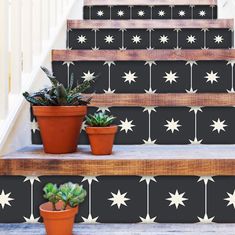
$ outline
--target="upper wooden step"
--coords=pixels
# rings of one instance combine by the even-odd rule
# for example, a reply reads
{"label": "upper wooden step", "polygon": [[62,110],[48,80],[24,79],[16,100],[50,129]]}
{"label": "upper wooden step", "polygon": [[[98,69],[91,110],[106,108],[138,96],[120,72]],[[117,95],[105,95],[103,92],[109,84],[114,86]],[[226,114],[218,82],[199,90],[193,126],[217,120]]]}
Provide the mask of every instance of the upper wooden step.
{"label": "upper wooden step", "polygon": [[114,151],[112,156],[95,156],[91,155],[89,146],[80,146],[78,152],[73,154],[52,155],[43,153],[42,146],[34,146],[28,147],[16,152],[8,154],[0,158],[0,175],[87,175],[91,176],[112,175],[142,175],[165,176],[169,175],[173,176],[194,175],[198,176],[213,175],[235,175],[235,145],[180,145],[176,146],[172,145],[150,145],[129,145],[127,146],[114,146]]}
{"label": "upper wooden step", "polygon": [[85,0],[84,3],[85,6],[104,5],[112,6],[113,5],[119,6],[120,5],[151,5],[149,6],[158,5],[201,5],[217,5],[217,0],[174,0],[144,0],[146,1],[138,0],[105,0],[107,1],[101,0]]}
{"label": "upper wooden step", "polygon": [[227,61],[231,60],[235,60],[235,50],[233,49],[228,50],[220,49],[214,50],[148,50],[150,51],[144,50],[130,50],[126,51],[116,50],[113,51],[103,50],[84,51],[80,50],[52,50],[52,61],[86,61],[171,61],[169,60],[175,61],[179,60],[186,61],[198,61],[203,60],[207,61],[216,60],[223,60]]}
{"label": "upper wooden step", "polygon": [[234,19],[223,19],[213,20],[207,19],[203,21],[199,20],[175,20],[177,19],[167,22],[167,24],[165,20],[130,20],[126,21],[120,20],[109,20],[111,21],[103,20],[98,21],[96,20],[85,21],[83,20],[68,20],[67,23],[68,30],[73,29],[132,29],[136,28],[141,29],[185,29],[183,28],[192,29],[208,29],[210,28],[221,29],[225,28],[230,29],[234,28]]}

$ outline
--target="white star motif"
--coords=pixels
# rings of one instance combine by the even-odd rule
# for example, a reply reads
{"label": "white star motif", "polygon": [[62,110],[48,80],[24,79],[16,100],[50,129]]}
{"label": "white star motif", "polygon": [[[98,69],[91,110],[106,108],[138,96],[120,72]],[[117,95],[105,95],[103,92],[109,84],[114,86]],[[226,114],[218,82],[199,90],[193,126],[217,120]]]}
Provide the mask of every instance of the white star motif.
{"label": "white star motif", "polygon": [[206,16],[206,12],[203,10],[202,10],[197,14],[200,14],[198,15],[202,17]]}
{"label": "white star motif", "polygon": [[86,130],[87,125],[85,120],[84,122],[83,120],[81,128],[81,132]]}
{"label": "white star motif", "polygon": [[217,79],[221,77],[217,76],[218,72],[214,73],[212,70],[211,72],[206,74],[208,75],[204,77],[208,79],[207,80],[206,82],[210,82],[212,85],[214,82],[218,82],[218,80]]}
{"label": "white star motif", "polygon": [[119,10],[117,14],[119,17],[120,17],[124,16],[124,12],[125,11]]}
{"label": "white star motif", "polygon": [[39,131],[40,130],[38,124],[34,118],[33,121],[31,123],[31,129],[33,132],[34,133],[35,133],[37,129]]}
{"label": "white star motif", "polygon": [[166,131],[172,131],[170,132],[174,133],[174,131],[179,131],[178,127],[181,127],[181,125],[177,123],[179,123],[179,119],[178,121],[174,121],[173,117],[171,121],[166,120],[167,122],[166,126],[165,124],[164,126],[168,128]]}
{"label": "white star motif", "polygon": [[151,224],[156,222],[155,221],[157,217],[150,218],[150,217],[149,213],[145,218],[140,217],[141,223],[147,224]]}
{"label": "white star motif", "polygon": [[110,35],[107,36],[106,35],[104,39],[106,44],[107,42],[108,44],[113,43],[114,39],[114,37]]}
{"label": "white star motif", "polygon": [[177,72],[175,73],[174,74],[171,70],[169,73],[165,72],[166,76],[163,77],[167,79],[166,80],[165,82],[169,82],[171,84],[174,82],[178,82],[176,81],[177,80],[175,79],[180,77],[176,76]]}
{"label": "white star motif", "polygon": [[166,199],[167,200],[171,202],[169,205],[170,206],[175,205],[176,209],[178,209],[179,205],[185,206],[184,201],[188,200],[188,199],[183,197],[185,193],[179,194],[178,190],[176,190],[175,194],[173,194],[169,192],[169,193],[171,197]]}
{"label": "white star motif", "polygon": [[99,223],[97,221],[98,217],[92,218],[92,217],[89,213],[88,218],[82,217],[83,221],[82,223],[85,224],[94,224]]}
{"label": "white star motif", "polygon": [[223,36],[219,35],[215,36],[214,39],[215,43],[219,43],[218,44],[222,43],[224,39],[223,40]]}
{"label": "white star motif", "polygon": [[31,185],[34,184],[35,181],[41,182],[39,178],[40,177],[34,176],[26,176],[23,182],[31,181],[30,182]]}
{"label": "white star motif", "polygon": [[121,205],[127,206],[126,201],[128,201],[131,199],[127,198],[126,197],[127,193],[121,194],[120,190],[118,190],[117,194],[115,194],[111,192],[111,193],[113,197],[108,199],[109,200],[113,202],[111,205],[112,206],[117,205],[118,209],[120,209]]}
{"label": "white star motif", "polygon": [[213,177],[209,176],[203,176],[199,178],[197,182],[204,181],[205,184],[208,184],[209,181],[215,182],[214,181]]}
{"label": "white star motif", "polygon": [[227,201],[228,201],[227,207],[228,206],[233,205],[233,206],[235,210],[235,189],[233,193],[234,194],[231,194],[227,192],[227,195],[230,197],[223,199]]}
{"label": "white star motif", "polygon": [[142,10],[141,10],[139,11],[138,12],[138,16],[143,17],[145,14],[146,13]]}
{"label": "white star motif", "polygon": [[133,74],[130,70],[128,73],[124,72],[125,75],[121,77],[125,79],[124,83],[125,82],[129,82],[130,85],[132,82],[136,82],[135,79],[139,77],[135,76],[136,72],[133,72]]}
{"label": "white star motif", "polygon": [[83,74],[82,78],[84,78],[84,81],[90,81],[94,79],[95,78],[94,73],[95,75],[95,72],[91,73],[89,69],[87,73],[83,72]]}
{"label": "white star motif", "polygon": [[225,121],[226,120],[222,121],[221,121],[219,117],[217,121],[214,121],[213,119],[213,123],[215,124],[209,125],[214,128],[213,131],[218,131],[219,134],[221,132],[219,131],[224,131],[225,133],[225,129],[224,128],[228,126],[225,124],[224,125]]}
{"label": "white star motif", "polygon": [[25,223],[33,224],[38,223],[40,222],[38,222],[40,218],[41,217],[34,218],[34,215],[32,214],[31,213],[30,218],[28,218],[24,217],[25,221]]}
{"label": "white star motif", "polygon": [[11,204],[9,202],[15,199],[9,197],[11,193],[5,194],[4,190],[3,189],[0,195],[0,204],[3,210],[5,207],[5,205],[11,206]]}
{"label": "white star motif", "polygon": [[84,176],[82,180],[82,182],[88,181],[89,184],[93,183],[91,182],[94,181],[99,182],[97,178],[98,177],[92,176]]}
{"label": "white star motif", "polygon": [[191,44],[196,42],[196,37],[192,35],[188,36],[186,40],[188,41],[186,42]]}
{"label": "white star motif", "polygon": [[161,10],[158,12],[159,17],[160,16],[161,17],[165,16],[165,11]]}
{"label": "white star motif", "polygon": [[205,213],[204,218],[202,218],[198,217],[198,218],[200,222],[200,223],[209,224],[207,223],[212,223],[214,218],[216,217],[214,217],[208,218],[208,215],[206,214]]}
{"label": "white star motif", "polygon": [[163,44],[168,43],[169,38],[167,37],[169,36],[163,35],[162,36],[161,35],[159,39],[161,44],[162,42]]}
{"label": "white star motif", "polygon": [[182,10],[178,12],[179,16],[181,17],[185,16],[185,11]]}
{"label": "white star motif", "polygon": [[145,182],[148,184],[150,184],[151,181],[156,182],[157,182],[155,178],[152,176],[142,176],[142,177],[139,182],[147,181]]}
{"label": "white star motif", "polygon": [[125,120],[126,121],[121,121],[121,124],[118,126],[121,127],[121,131],[126,131],[124,132],[128,133],[128,131],[133,131],[132,127],[136,126],[132,124],[133,120],[132,121],[128,121],[127,117]]}
{"label": "white star motif", "polygon": [[98,10],[100,11],[97,11],[97,15],[100,17],[101,17],[105,14],[104,13],[102,10]]}
{"label": "white star motif", "polygon": [[106,112],[110,112],[110,111],[109,107],[98,107],[98,108],[97,112],[101,112],[100,111],[104,113]]}
{"label": "white star motif", "polygon": [[79,36],[78,36],[77,40],[79,41],[77,42],[81,44],[86,43],[87,39],[86,36],[82,35],[81,35]]}
{"label": "white star motif", "polygon": [[132,39],[133,43],[137,43],[136,44],[140,43],[142,39],[141,38],[140,36],[136,35],[132,37]]}
{"label": "white star motif", "polygon": [[148,140],[143,140],[145,146],[146,145],[154,145],[155,144],[157,140],[152,140],[149,136]]}

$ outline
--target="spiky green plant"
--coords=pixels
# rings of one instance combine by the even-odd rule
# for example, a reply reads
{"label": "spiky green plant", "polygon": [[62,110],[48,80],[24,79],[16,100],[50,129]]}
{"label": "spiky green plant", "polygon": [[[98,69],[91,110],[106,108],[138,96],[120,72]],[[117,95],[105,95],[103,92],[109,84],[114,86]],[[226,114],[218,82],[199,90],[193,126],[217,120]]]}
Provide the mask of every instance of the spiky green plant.
{"label": "spiky green plant", "polygon": [[110,115],[108,115],[104,112],[98,112],[96,113],[87,115],[86,118],[86,123],[88,126],[95,127],[106,127],[111,125],[116,118],[114,116]]}
{"label": "spiky green plant", "polygon": [[53,210],[57,211],[56,204],[60,201],[64,202],[62,209],[60,210],[66,210],[67,206],[73,207],[73,208],[77,206],[83,202],[84,201],[87,194],[86,190],[85,190],[81,184],[81,186],[70,182],[60,185],[58,188],[56,184],[48,183],[48,185],[47,183],[43,189],[44,193],[44,198],[51,202],[53,206]]}
{"label": "spiky green plant", "polygon": [[46,68],[44,67],[40,67],[47,76],[49,78],[52,85],[50,88],[46,88],[41,90],[38,92],[32,93],[24,92],[23,95],[27,101],[36,106],[73,106],[86,105],[90,103],[91,99],[91,97],[84,97],[84,96],[80,94],[84,92],[89,88],[90,88],[91,84],[93,81],[85,81],[73,88],[74,84],[74,74],[71,74],[69,87],[65,89],[64,85],[59,82],[53,74],[53,73]]}

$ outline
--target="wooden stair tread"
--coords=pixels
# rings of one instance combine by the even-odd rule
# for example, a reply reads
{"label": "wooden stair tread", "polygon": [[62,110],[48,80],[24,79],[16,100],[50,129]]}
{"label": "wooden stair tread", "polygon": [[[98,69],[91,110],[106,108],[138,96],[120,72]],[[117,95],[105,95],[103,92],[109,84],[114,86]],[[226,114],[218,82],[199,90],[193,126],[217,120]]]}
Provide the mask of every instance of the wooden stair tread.
{"label": "wooden stair tread", "polygon": [[137,28],[141,29],[142,28],[165,29],[169,29],[174,28],[172,29],[181,28],[190,28],[188,29],[197,28],[226,28],[233,29],[234,27],[234,20],[230,19],[207,20],[193,20],[189,19],[191,20],[171,20],[166,25],[166,20],[125,20],[127,21],[119,20],[91,20],[87,21],[81,20],[68,20],[67,23],[68,29],[98,29],[96,28],[109,29],[122,28],[126,29]]}
{"label": "wooden stair tread", "polygon": [[97,107],[148,107],[182,107],[186,106],[191,107],[199,106],[206,107],[206,106],[213,107],[222,107],[235,106],[235,93],[195,93],[191,94],[185,93],[180,93],[142,94],[123,94],[118,93],[114,94],[87,94],[83,96],[93,97],[90,106]]}
{"label": "wooden stair tread", "polygon": [[85,6],[102,5],[109,5],[107,6],[114,5],[148,5],[152,6],[163,5],[217,5],[217,0],[176,0],[178,1],[172,0],[144,0],[146,1],[138,0],[134,0],[136,1],[130,0],[105,0],[107,1],[99,0],[85,0],[84,3]]}
{"label": "wooden stair tread", "polygon": [[[235,226],[234,224],[216,224],[211,224],[102,224],[88,225],[76,224],[74,227],[74,231],[73,235],[111,235],[126,235],[130,234],[141,235],[180,235],[196,235],[201,232],[204,235],[209,235],[213,233],[215,235],[222,235],[220,234],[232,235],[234,234]],[[0,234],[5,235],[17,235],[21,234],[28,235],[45,235],[44,225],[40,224],[0,224]]]}
{"label": "wooden stair tread", "polygon": [[126,146],[115,145],[113,155],[109,156],[95,156],[91,155],[89,146],[80,146],[78,152],[71,154],[52,155],[44,153],[42,146],[30,146],[13,153],[8,154],[0,158],[0,175],[87,175],[165,175],[195,175],[199,176],[204,175],[235,175],[235,145],[146,145],[124,145]]}
{"label": "wooden stair tread", "polygon": [[153,61],[151,60],[160,61],[171,61],[169,60],[175,61],[180,60],[185,61],[196,60],[194,61],[205,60],[205,61],[212,60],[235,60],[235,49],[215,49],[211,50],[123,50],[125,51],[119,50],[52,50],[52,61],[67,61],[67,62],[71,61],[75,62],[76,61]]}

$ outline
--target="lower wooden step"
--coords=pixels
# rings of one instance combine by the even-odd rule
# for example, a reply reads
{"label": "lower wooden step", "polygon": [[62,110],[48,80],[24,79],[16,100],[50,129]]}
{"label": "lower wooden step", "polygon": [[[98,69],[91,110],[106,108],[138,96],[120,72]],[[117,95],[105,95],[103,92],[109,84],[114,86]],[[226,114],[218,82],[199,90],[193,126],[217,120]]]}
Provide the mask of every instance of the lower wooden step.
{"label": "lower wooden step", "polygon": [[230,176],[235,175],[235,145],[146,145],[130,145],[120,146],[115,145],[113,155],[109,156],[95,156],[91,155],[89,146],[79,146],[78,152],[72,154],[52,155],[44,153],[42,146],[30,146],[14,153],[7,154],[0,159],[0,175],[35,175],[39,176],[44,175],[84,175],[95,176],[108,175],[112,176],[119,175],[150,175],[177,176],[194,175],[198,176],[211,175],[217,175]]}
{"label": "lower wooden step", "polygon": [[[186,224],[124,224],[97,224],[95,225],[75,225],[73,235],[108,235],[112,234],[113,235],[197,235],[201,233],[204,235],[219,235],[223,234],[230,235],[234,235],[235,228],[235,224]],[[20,234],[29,235],[45,235],[44,225],[40,224],[0,224],[0,235],[22,235]]]}

